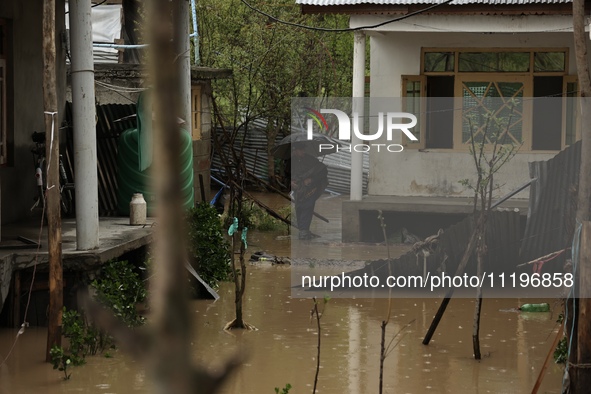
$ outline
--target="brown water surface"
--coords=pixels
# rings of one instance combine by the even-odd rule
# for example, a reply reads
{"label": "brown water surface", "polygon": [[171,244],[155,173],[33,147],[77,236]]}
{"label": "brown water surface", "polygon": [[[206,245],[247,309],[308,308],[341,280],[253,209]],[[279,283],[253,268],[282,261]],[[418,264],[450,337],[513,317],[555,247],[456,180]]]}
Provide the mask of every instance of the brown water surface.
{"label": "brown water surface", "polygon": [[[483,360],[479,362],[472,360],[471,326],[474,301],[463,299],[453,300],[431,344],[426,347],[420,342],[439,303],[435,300],[403,300],[393,300],[391,321],[388,327],[388,338],[403,329],[385,363],[385,393],[530,393],[554,335],[556,317],[549,314],[522,314],[500,311],[518,306],[523,300],[484,300],[481,331]],[[236,331],[227,333],[220,329],[233,317],[233,288],[227,283],[220,288],[220,301],[195,301],[190,304],[195,320],[195,338],[191,345],[196,360],[213,368],[238,351],[245,351],[249,358],[225,387],[224,393],[273,393],[274,388],[290,383],[294,388],[291,393],[311,392],[316,362],[317,331],[315,322],[310,321],[311,300],[290,298],[290,268],[279,266],[251,266],[248,272],[248,288],[245,307],[247,321],[260,329],[253,332]],[[388,300],[336,299],[328,301],[322,320],[321,366],[318,393],[376,393],[378,381],[380,322],[386,315]],[[150,384],[140,363],[132,361],[120,352],[115,352],[113,358],[89,357],[86,365],[72,368],[72,380],[62,382],[60,374],[43,361],[46,331],[40,328],[31,328],[20,338],[8,363],[0,368],[0,393],[111,393],[150,392]],[[561,367],[551,364],[541,392],[559,393],[561,384]],[[0,356],[4,357],[12,342],[15,330],[0,330]]]}
{"label": "brown water surface", "polygon": [[[399,299],[392,301],[392,316],[387,329],[387,343],[397,334],[385,363],[384,393],[530,393],[558,328],[555,322],[558,312],[522,314],[508,311],[528,301],[511,299],[484,300],[480,335],[483,359],[475,362],[472,357],[472,317],[475,303],[470,299],[453,299],[430,346],[423,346],[421,341],[439,304],[437,299]],[[259,331],[226,333],[221,328],[234,317],[233,284],[221,284],[219,301],[192,301],[190,307],[194,318],[195,336],[191,344],[195,361],[214,369],[237,352],[245,352],[249,358],[226,385],[223,392],[229,394],[270,394],[287,383],[293,386],[290,394],[311,393],[315,371],[318,334],[316,323],[309,318],[313,300],[291,298],[290,266],[249,265],[245,309],[247,322],[257,327]],[[387,316],[388,299],[332,299],[326,304],[321,323],[321,366],[317,393],[352,394],[378,393],[380,323]],[[0,394],[46,393],[75,393],[118,394],[151,392],[151,383],[140,362],[131,360],[119,351],[112,352],[114,358],[88,357],[86,365],[72,368],[72,380],[63,381],[60,373],[44,362],[46,329],[30,328],[20,338],[8,362],[0,368]],[[264,250],[282,257],[290,254],[290,239],[276,238],[280,234],[250,232],[249,251]],[[328,254],[336,258],[362,259],[387,257],[384,246],[340,245]],[[552,363],[539,393],[560,393],[562,368]],[[13,343],[16,330],[2,329],[0,333],[0,359],[4,358]],[[331,248],[329,241],[312,243],[309,248]],[[405,247],[397,247],[391,252],[401,254]]]}

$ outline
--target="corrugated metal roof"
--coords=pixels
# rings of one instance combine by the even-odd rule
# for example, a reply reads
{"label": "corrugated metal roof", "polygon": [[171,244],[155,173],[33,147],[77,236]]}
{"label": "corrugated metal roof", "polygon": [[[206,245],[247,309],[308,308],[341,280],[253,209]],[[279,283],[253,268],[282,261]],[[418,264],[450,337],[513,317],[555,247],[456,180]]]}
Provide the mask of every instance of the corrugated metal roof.
{"label": "corrugated metal roof", "polygon": [[[443,3],[443,0],[296,0],[296,3],[302,5],[329,6],[365,5],[404,5],[427,4],[434,4]],[[466,5],[471,4],[494,5],[517,5],[540,4],[565,4],[572,3],[572,0],[455,0],[450,3],[450,5]]]}

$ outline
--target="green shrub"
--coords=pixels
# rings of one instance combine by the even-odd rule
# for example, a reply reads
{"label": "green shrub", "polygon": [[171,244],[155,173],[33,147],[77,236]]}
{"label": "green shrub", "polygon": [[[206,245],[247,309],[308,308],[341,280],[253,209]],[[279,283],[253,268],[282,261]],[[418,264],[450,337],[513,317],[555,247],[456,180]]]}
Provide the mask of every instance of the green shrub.
{"label": "green shrub", "polygon": [[285,387],[281,389],[279,387],[275,387],[275,393],[278,394],[289,394],[289,392],[292,387],[288,382]]}
{"label": "green shrub", "polygon": [[212,287],[216,288],[220,281],[228,280],[231,271],[230,266],[230,248],[228,243],[224,237],[224,230],[220,219],[215,208],[206,203],[200,203],[188,211],[189,245],[189,249],[192,259],[196,266],[196,270],[200,277]]}
{"label": "green shrub", "polygon": [[112,310],[114,314],[126,324],[131,327],[137,326],[144,323],[144,318],[137,313],[136,305],[144,301],[147,295],[145,286],[139,274],[135,272],[135,267],[127,261],[113,261],[104,265],[97,277],[91,284],[96,291],[96,297],[99,302]]}
{"label": "green shrub", "polygon": [[63,371],[64,375],[64,380],[69,380],[71,376],[71,373],[68,373],[68,368],[72,363],[70,356],[65,353],[63,348],[59,346],[55,345],[50,349],[50,356],[53,367],[53,369],[58,369],[59,371]]}

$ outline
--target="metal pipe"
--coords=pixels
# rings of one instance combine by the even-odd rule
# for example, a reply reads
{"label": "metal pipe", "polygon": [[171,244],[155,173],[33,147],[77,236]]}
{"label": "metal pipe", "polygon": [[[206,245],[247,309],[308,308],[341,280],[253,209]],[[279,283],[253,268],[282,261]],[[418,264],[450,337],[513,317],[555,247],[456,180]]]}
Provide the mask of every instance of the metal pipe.
{"label": "metal pipe", "polygon": [[528,181],[522,185],[497,200],[496,202],[491,205],[491,209],[495,208],[500,205],[507,200],[520,192],[530,186],[533,182],[537,180],[537,178],[533,178]]}
{"label": "metal pipe", "polygon": [[74,144],[75,185],[76,219],[76,241],[78,250],[89,250],[98,248],[99,244],[97,157],[95,119],[96,115],[94,81],[94,70],[92,44],[91,0],[70,0],[69,5],[71,56],[72,93]]}
{"label": "metal pipe", "polygon": [[[364,99],[365,83],[366,38],[365,33],[357,30],[354,35],[353,72],[352,91],[353,103],[353,112],[358,114],[359,130],[363,130]],[[351,168],[350,201],[360,201],[362,198],[363,176],[363,153],[355,151],[354,146],[361,144],[361,140],[357,137],[356,133],[352,133],[351,138]]]}
{"label": "metal pipe", "polygon": [[200,63],[199,52],[199,43],[198,26],[196,8],[196,0],[191,0],[192,21],[193,25],[193,34],[191,34],[194,44],[194,63],[197,67]]}
{"label": "metal pipe", "polygon": [[178,60],[180,63],[180,111],[179,116],[185,121],[184,128],[190,133],[192,133],[191,91],[191,67],[190,44],[189,34],[190,30],[189,19],[190,15],[189,5],[188,1],[178,1],[178,10],[179,16],[177,19],[179,25],[175,27],[178,29],[177,36],[179,40],[177,44],[176,50],[179,55]]}

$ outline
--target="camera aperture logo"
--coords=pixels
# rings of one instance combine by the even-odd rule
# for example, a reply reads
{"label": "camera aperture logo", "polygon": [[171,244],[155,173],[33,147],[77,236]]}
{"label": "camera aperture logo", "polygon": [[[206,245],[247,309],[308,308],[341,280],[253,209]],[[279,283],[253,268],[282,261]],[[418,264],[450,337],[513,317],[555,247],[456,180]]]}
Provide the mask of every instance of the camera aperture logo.
{"label": "camera aperture logo", "polygon": [[[410,141],[418,141],[417,137],[410,131],[417,124],[417,120],[416,116],[410,113],[400,112],[379,112],[377,117],[378,119],[378,128],[376,132],[372,134],[364,134],[359,130],[360,118],[358,113],[353,113],[352,118],[343,111],[335,109],[320,109],[320,112],[306,106],[307,126],[307,140],[314,140],[314,124],[316,124],[319,130],[324,134],[328,132],[329,128],[328,123],[323,114],[331,114],[335,116],[338,122],[338,140],[345,141],[351,141],[351,129],[358,139],[364,141],[375,141],[382,137],[385,130],[386,136],[386,141],[391,142],[393,139],[393,132],[399,129]],[[321,143],[318,148],[320,154],[323,150],[330,151],[364,152],[377,151],[385,151],[393,153],[403,152],[404,146],[396,143],[371,143],[352,144],[349,146],[340,146],[339,144]],[[407,119],[411,121],[407,123],[400,123]]]}

